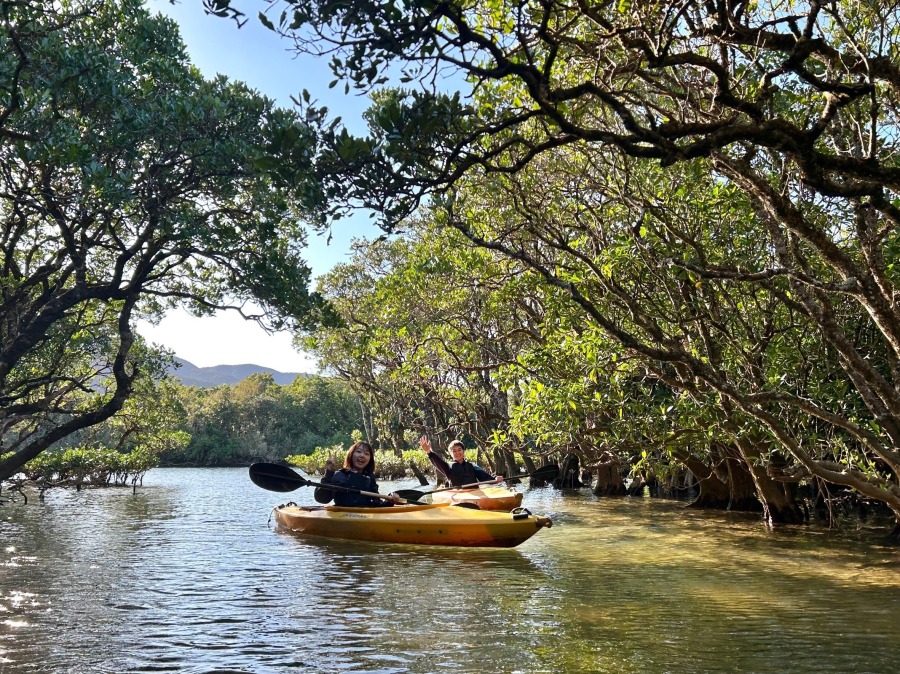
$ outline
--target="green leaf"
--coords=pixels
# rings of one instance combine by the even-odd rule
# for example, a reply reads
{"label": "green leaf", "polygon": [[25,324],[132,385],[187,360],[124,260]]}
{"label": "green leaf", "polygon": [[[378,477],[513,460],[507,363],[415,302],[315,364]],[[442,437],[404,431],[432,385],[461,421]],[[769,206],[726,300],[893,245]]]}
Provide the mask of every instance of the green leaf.
{"label": "green leaf", "polygon": [[270,30],[275,31],[275,27],[273,23],[263,12],[259,12],[258,16],[259,20],[264,26]]}

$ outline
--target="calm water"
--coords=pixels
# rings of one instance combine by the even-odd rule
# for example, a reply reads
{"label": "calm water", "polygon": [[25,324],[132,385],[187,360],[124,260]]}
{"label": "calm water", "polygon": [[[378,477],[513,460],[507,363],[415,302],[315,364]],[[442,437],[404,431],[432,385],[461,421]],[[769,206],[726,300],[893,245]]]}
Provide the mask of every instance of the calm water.
{"label": "calm water", "polygon": [[[280,496],[253,486],[244,469],[154,469],[136,495],[125,489],[50,493],[45,503],[6,502],[0,509],[0,673],[45,672],[375,672],[379,673],[520,672],[897,672],[900,668],[900,551],[856,533],[837,536],[806,528],[769,533],[752,517],[696,513],[662,501],[596,499],[587,492],[564,496],[549,488],[526,492],[524,506],[554,518],[554,525],[513,550],[477,550],[320,541],[276,533],[267,524],[272,506],[285,501],[312,502],[311,488]],[[384,486],[415,487],[407,481]]]}

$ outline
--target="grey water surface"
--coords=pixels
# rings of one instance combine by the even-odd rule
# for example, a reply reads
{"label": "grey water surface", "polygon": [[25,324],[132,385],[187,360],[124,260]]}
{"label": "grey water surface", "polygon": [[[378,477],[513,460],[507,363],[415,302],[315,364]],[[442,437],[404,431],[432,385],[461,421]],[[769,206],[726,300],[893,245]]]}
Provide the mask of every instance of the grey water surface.
{"label": "grey water surface", "polygon": [[[526,491],[523,506],[552,518],[555,524],[515,549],[471,549],[359,543],[305,538],[275,532],[268,520],[273,506],[286,501],[313,502],[310,487],[286,495],[263,491],[249,482],[246,469],[153,469],[136,492],[123,488],[49,492],[44,503],[33,498],[26,504],[3,493],[0,518],[0,674],[84,672],[274,673],[291,672],[451,673],[636,672],[900,672],[900,550],[880,543],[886,529],[830,533],[811,526],[767,530],[756,516],[684,510],[683,503],[645,499],[598,499],[585,490],[564,493],[548,488]],[[408,481],[383,484],[381,489],[416,487]]]}

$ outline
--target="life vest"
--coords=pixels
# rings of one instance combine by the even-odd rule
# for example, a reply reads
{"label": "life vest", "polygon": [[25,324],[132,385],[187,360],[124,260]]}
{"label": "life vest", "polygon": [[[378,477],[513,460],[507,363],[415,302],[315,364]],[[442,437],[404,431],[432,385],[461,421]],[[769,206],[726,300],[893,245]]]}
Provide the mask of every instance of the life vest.
{"label": "life vest", "polygon": [[450,472],[449,479],[452,485],[456,487],[476,483],[479,481],[475,473],[474,465],[467,461],[455,462],[450,466]]}

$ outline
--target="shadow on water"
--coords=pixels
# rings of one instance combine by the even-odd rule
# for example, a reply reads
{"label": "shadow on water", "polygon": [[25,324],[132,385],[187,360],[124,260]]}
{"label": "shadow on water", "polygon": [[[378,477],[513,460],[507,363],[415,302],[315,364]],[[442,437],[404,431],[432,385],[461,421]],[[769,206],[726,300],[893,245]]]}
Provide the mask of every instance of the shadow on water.
{"label": "shadow on water", "polygon": [[[551,488],[527,490],[524,503],[532,512],[549,515],[555,523],[515,549],[472,549],[366,543],[300,537],[276,531],[268,522],[272,507],[285,496],[262,491],[248,481],[245,469],[154,469],[141,489],[54,493],[44,502],[0,507],[0,674],[30,672],[251,672],[255,674],[333,671],[414,674],[436,672],[894,672],[900,606],[900,552],[861,530],[833,534],[810,527],[769,531],[753,516],[685,510],[682,503],[642,499],[597,499],[586,490],[564,496]],[[292,500],[311,503],[311,490],[299,490]]]}

